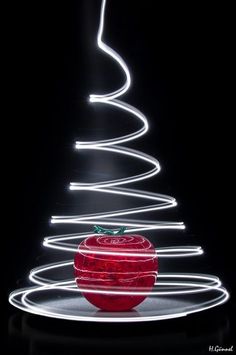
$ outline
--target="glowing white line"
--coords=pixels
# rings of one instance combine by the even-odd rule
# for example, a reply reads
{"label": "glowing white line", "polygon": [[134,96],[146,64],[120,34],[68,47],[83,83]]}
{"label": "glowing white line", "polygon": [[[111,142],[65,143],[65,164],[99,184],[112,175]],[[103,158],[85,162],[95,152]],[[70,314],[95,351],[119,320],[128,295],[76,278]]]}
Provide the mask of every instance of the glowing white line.
{"label": "glowing white line", "polygon": [[[137,290],[127,292],[113,288],[98,289],[97,285],[95,291],[90,288],[78,288],[74,280],[66,280],[59,282],[41,275],[48,272],[74,265],[72,260],[45,265],[34,269],[30,272],[29,280],[38,286],[13,291],[9,297],[9,302],[16,307],[31,313],[56,318],[74,320],[109,322],[113,321],[120,322],[161,320],[185,316],[191,313],[199,312],[223,304],[229,297],[229,293],[222,287],[219,279],[215,276],[196,274],[160,274],[153,290],[148,292]],[[127,209],[82,215],[52,216],[51,224],[69,224],[118,226],[123,225],[127,227],[127,233],[165,229],[180,230],[186,228],[182,222],[144,221],[124,218],[124,216],[176,207],[177,203],[174,198],[166,195],[127,188],[121,186],[145,180],[154,176],[159,173],[161,168],[159,162],[153,157],[136,150],[118,145],[119,144],[132,141],[144,135],[148,130],[148,121],[145,115],[135,107],[117,99],[127,92],[131,84],[131,78],[129,70],[125,62],[118,53],[103,42],[104,21],[106,0],[102,0],[99,28],[97,35],[97,44],[100,49],[116,61],[124,72],[125,81],[121,88],[106,94],[93,94],[89,96],[89,102],[112,106],[131,115],[132,119],[136,119],[141,125],[139,129],[126,135],[109,139],[90,141],[78,141],[74,144],[77,150],[91,150],[114,154],[124,155],[151,165],[150,169],[145,172],[128,177],[106,181],[99,181],[92,183],[73,182],[69,185],[70,190],[98,192],[104,194],[120,195],[124,197],[131,197],[154,202],[151,204]],[[120,294],[155,296],[160,295],[173,295],[177,297],[181,295],[217,291],[220,295],[206,302],[196,303],[195,308],[181,312],[175,312],[168,314],[137,317],[129,316],[125,317],[113,316],[112,317],[73,315],[47,309],[29,299],[31,295],[38,292],[43,292],[49,290],[60,290],[79,293],[84,292]],[[144,253],[120,252],[105,250],[81,250],[85,254],[94,253],[92,254],[153,257],[158,254],[158,258],[167,257],[187,257],[204,254],[200,246],[181,246],[179,247],[168,247],[155,249],[155,253]],[[79,248],[70,243],[70,241],[78,241],[92,235],[89,233],[76,233],[74,234],[58,235],[45,238],[43,244],[46,247],[75,253]],[[159,290],[159,286],[166,286],[169,290]],[[173,279],[176,281],[160,281],[160,279]],[[184,287],[188,289],[179,290],[178,287]]]}
{"label": "glowing white line", "polygon": [[126,76],[126,81],[122,87],[114,92],[111,93],[106,95],[90,95],[90,100],[91,102],[95,102],[100,101],[105,99],[114,99],[124,94],[128,89],[130,87],[131,81],[129,70],[126,64],[119,54],[115,52],[115,51],[102,41],[103,32],[104,28],[104,22],[105,12],[106,0],[103,0],[102,3],[100,17],[99,30],[98,28],[97,41],[98,47],[113,58],[120,65],[124,72]]}
{"label": "glowing white line", "polygon": [[[218,288],[221,286],[221,282],[219,278],[211,275],[193,274],[158,274],[158,280],[154,285],[161,286],[159,285],[184,286],[191,286],[195,288],[197,287],[206,288],[210,290],[214,288]],[[73,261],[66,261],[64,262],[60,262],[47,265],[40,267],[34,269],[30,272],[29,279],[36,284],[43,286],[45,286],[58,283],[54,280],[38,276],[38,274],[44,273],[50,270],[61,268],[68,266],[73,265]],[[191,279],[196,280],[201,282],[200,284],[179,282],[175,283],[171,282],[164,283],[160,282],[161,277],[162,278]],[[70,288],[72,284],[74,288],[76,285],[75,280],[68,281],[60,282],[60,286],[65,283],[69,285]],[[175,292],[177,291],[172,291],[167,294],[185,294],[187,291]],[[153,292],[149,291],[144,293],[146,295],[150,295],[159,294],[159,292]],[[203,284],[202,281],[208,281],[208,284]],[[118,294],[126,294],[123,290]],[[135,291],[134,294],[141,294],[137,291]],[[102,293],[107,293],[108,291],[107,289]],[[109,293],[112,294],[112,290],[109,289]],[[98,291],[94,290],[92,292],[95,293]],[[197,292],[194,289],[192,293]],[[82,291],[81,287],[79,290]],[[91,292],[91,287],[89,291]],[[129,294],[129,292],[126,293]],[[160,293],[163,294],[163,292]]]}
{"label": "glowing white line", "polygon": [[[215,297],[210,301],[201,302],[195,309],[192,309],[185,312],[174,312],[170,314],[156,315],[151,316],[133,317],[132,315],[128,316],[98,317],[92,316],[64,314],[61,312],[50,310],[52,311],[47,310],[42,307],[38,306],[27,298],[32,293],[45,291],[56,288],[73,292],[79,292],[78,288],[72,289],[68,289],[65,285],[71,284],[71,280],[63,283],[56,283],[50,286],[42,286],[29,289],[22,289],[11,293],[9,298],[9,302],[16,307],[27,312],[44,316],[62,319],[82,321],[105,322],[131,322],[148,321],[169,319],[173,318],[182,317],[192,313],[203,311],[214,307],[224,303],[228,300],[229,296],[228,292],[222,287],[213,286],[212,288],[207,289],[208,292],[213,291],[217,291],[221,294],[217,297]],[[172,276],[186,278],[190,277],[190,275],[169,275]],[[200,275],[191,275],[192,279],[194,277],[199,279]],[[209,281],[211,277],[214,281],[214,276],[209,276]],[[203,276],[204,281],[208,276]],[[198,289],[201,285],[197,284]],[[204,283],[201,287],[205,288]],[[20,296],[20,302],[18,298],[16,298]]]}
{"label": "glowing white line", "polygon": [[[108,94],[98,95],[90,95],[90,102],[111,105],[124,111],[128,112],[141,121],[142,127],[136,132],[124,136],[106,140],[100,140],[85,142],[81,141],[77,141],[75,146],[77,150],[83,149],[100,151],[123,155],[138,159],[152,165],[151,170],[127,178],[115,179],[115,180],[91,183],[80,183],[74,182],[70,183],[70,190],[74,190],[95,191],[101,193],[118,194],[124,196],[131,196],[143,199],[159,202],[149,206],[145,206],[128,209],[121,211],[115,211],[99,214],[93,214],[74,216],[53,216],[51,220],[52,224],[87,224],[92,225],[96,224],[113,226],[117,226],[122,224],[128,227],[134,227],[127,232],[144,230],[167,229],[185,229],[183,222],[167,222],[153,221],[142,223],[132,223],[128,220],[123,223],[117,221],[111,220],[111,217],[124,216],[126,215],[159,210],[176,206],[177,202],[173,197],[136,190],[136,191],[126,188],[116,188],[119,186],[144,180],[152,177],[159,173],[161,168],[159,162],[154,158],[148,155],[130,148],[118,146],[117,144],[127,142],[136,139],[147,132],[148,128],[148,121],[144,114],[134,107],[122,101],[115,99],[124,94],[129,88],[131,84],[131,79],[128,67],[122,58],[112,49],[102,41],[104,26],[104,19],[106,0],[102,1],[99,29],[97,36],[97,44],[99,48],[110,56],[119,63],[125,74],[126,81],[122,88]],[[58,249],[60,248],[54,244],[55,240],[44,240],[44,245]]]}
{"label": "glowing white line", "polygon": [[[190,247],[186,246],[176,248],[174,247],[156,248],[155,253],[160,257],[178,257],[191,256],[202,255],[203,251],[201,247],[197,246],[192,246]],[[43,245],[55,249],[64,250],[76,253],[78,250],[78,246],[70,247],[66,246],[66,243],[62,243],[63,240],[78,239],[84,239],[84,235],[82,236],[74,237],[62,237],[54,238],[50,240],[48,239],[44,241]],[[153,253],[136,253],[116,251],[100,250],[93,249],[87,250],[82,249],[84,255],[85,254],[108,255],[132,256],[147,257],[153,257]],[[61,244],[59,245],[56,244],[57,240]]]}
{"label": "glowing white line", "polygon": [[130,113],[136,117],[137,119],[141,121],[142,125],[142,126],[139,130],[127,135],[120,137],[106,140],[94,141],[77,141],[75,147],[78,149],[83,149],[84,146],[91,146],[93,147],[106,146],[123,143],[140,137],[145,134],[148,130],[148,123],[147,119],[142,112],[138,110],[132,106],[118,100],[114,100],[112,101],[106,100],[105,103],[103,100],[97,102],[115,106],[116,107],[126,111]]}

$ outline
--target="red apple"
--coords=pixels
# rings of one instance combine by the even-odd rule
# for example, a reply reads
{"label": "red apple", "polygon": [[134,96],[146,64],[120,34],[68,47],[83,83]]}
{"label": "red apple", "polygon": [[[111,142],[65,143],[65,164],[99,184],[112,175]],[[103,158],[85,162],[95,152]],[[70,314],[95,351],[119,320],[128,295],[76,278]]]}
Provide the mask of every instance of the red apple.
{"label": "red apple", "polygon": [[[90,303],[103,310],[110,311],[123,311],[131,309],[141,303],[148,295],[139,295],[138,292],[143,291],[148,292],[152,290],[157,277],[158,265],[157,257],[154,247],[150,241],[141,235],[127,234],[119,235],[115,235],[93,235],[84,240],[79,244],[78,251],[75,256],[74,261],[75,278],[78,287],[88,291],[101,291],[105,293],[82,292],[84,296]],[[122,294],[122,292],[137,292],[137,295],[130,294]],[[110,294],[115,291],[120,294]]]}

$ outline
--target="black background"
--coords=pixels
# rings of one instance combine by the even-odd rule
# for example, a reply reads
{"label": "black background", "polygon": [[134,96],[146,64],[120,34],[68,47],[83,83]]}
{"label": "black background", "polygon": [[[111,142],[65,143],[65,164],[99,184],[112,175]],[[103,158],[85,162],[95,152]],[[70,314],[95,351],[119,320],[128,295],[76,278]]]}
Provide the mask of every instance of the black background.
{"label": "black background", "polygon": [[[232,192],[233,147],[231,134],[233,118],[232,102],[233,96],[232,86],[233,80],[232,9],[226,5],[209,2],[171,2],[110,0],[107,7],[105,40],[123,56],[131,70],[133,81],[132,87],[124,100],[136,106],[148,115],[151,130],[133,146],[157,157],[163,168],[162,173],[148,184],[155,191],[170,194],[176,197],[179,203],[178,214],[205,251],[205,270],[219,276],[231,294],[230,302],[222,307],[185,319],[146,324],[116,325],[85,324],[43,319],[39,317],[24,316],[8,305],[6,323],[9,334],[9,348],[12,353],[29,354],[66,354],[114,351],[154,351],[160,354],[207,354],[209,345],[231,346],[233,342],[234,316],[234,252],[232,243],[234,235],[230,204]],[[90,93],[109,91],[120,86],[123,77],[118,67],[97,50],[95,41],[100,4],[99,0],[83,0],[63,2],[22,2],[12,3],[6,13],[5,39],[6,43],[4,72],[6,76],[6,107],[2,137],[7,139],[3,147],[7,173],[3,188],[7,193],[7,255],[10,261],[7,265],[5,294],[6,304],[8,293],[15,288],[18,280],[26,278],[42,248],[41,241],[48,231],[49,219],[55,205],[55,200],[64,199],[66,187],[71,179],[73,161],[70,156],[75,139],[86,135],[92,127],[88,117],[93,114],[86,99]],[[26,322],[28,331],[14,331],[21,328]]]}

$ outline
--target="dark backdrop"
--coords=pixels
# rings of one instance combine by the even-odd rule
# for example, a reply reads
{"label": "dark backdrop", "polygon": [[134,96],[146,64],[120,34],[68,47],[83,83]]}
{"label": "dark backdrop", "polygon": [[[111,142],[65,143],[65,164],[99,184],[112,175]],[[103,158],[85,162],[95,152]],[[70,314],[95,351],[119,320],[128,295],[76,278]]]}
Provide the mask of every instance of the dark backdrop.
{"label": "dark backdrop", "polygon": [[[234,311],[234,253],[233,246],[234,230],[229,205],[232,193],[233,141],[231,136],[233,115],[232,104],[233,95],[232,86],[233,79],[232,8],[213,2],[170,2],[109,0],[107,10],[105,40],[123,56],[131,70],[133,81],[132,88],[124,99],[142,110],[149,118],[150,132],[133,146],[157,157],[163,168],[161,174],[149,183],[153,190],[175,196],[179,202],[178,214],[186,223],[189,232],[205,250],[206,272],[210,271],[219,276],[232,295],[231,300],[223,307],[184,319],[157,323],[117,326],[72,324],[62,321],[47,320],[31,316],[27,318],[9,306],[6,321],[9,334],[12,353],[33,354],[71,354],[94,350],[109,351],[113,348],[133,351],[142,345],[144,350],[166,353],[207,354],[209,345],[218,344],[228,346],[233,345]],[[7,23],[5,28],[6,56],[5,75],[6,109],[3,120],[2,138],[8,138],[3,147],[3,155],[6,159],[6,181],[2,186],[7,192],[6,204],[8,233],[6,251],[8,258],[5,294],[6,303],[9,291],[15,288],[18,280],[26,278],[42,248],[42,239],[48,231],[49,219],[55,208],[55,201],[64,200],[65,190],[73,175],[72,146],[76,138],[89,136],[94,125],[88,119],[97,115],[89,106],[87,98],[90,93],[103,92],[119,87],[123,77],[118,67],[97,50],[95,41],[100,4],[99,0],[81,0],[62,2],[12,2],[6,13]],[[22,336],[24,325],[29,330]],[[110,125],[106,124],[106,133],[110,132]]]}

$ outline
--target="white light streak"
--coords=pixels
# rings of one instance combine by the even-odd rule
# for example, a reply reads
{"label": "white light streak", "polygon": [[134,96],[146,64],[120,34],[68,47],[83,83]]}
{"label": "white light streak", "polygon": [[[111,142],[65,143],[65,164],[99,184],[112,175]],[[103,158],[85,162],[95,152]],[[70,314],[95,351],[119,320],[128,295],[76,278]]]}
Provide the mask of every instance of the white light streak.
{"label": "white light streak", "polygon": [[[92,308],[90,315],[85,314],[73,315],[70,313],[64,314],[63,310],[58,309],[58,304],[56,300],[54,306],[42,305],[38,304],[30,298],[36,293],[51,291],[65,291],[72,293],[91,292],[91,289],[80,289],[75,285],[75,281],[71,280],[62,282],[55,282],[52,284],[47,284],[48,280],[43,282],[35,277],[37,273],[32,271],[31,278],[36,283],[43,286],[38,286],[27,289],[17,290],[10,294],[9,302],[16,307],[30,313],[56,318],[70,320],[100,322],[134,322],[160,320],[182,317],[194,313],[209,309],[224,303],[228,300],[229,295],[226,289],[222,287],[219,279],[212,275],[190,274],[159,274],[159,278],[168,279],[176,279],[176,281],[159,282],[158,286],[175,287],[170,291],[154,291],[148,292],[149,297],[174,296],[177,298],[188,294],[217,293],[218,295],[212,295],[211,299],[205,301],[197,300],[189,309],[171,312],[170,314],[168,309],[162,314],[155,314],[155,310],[153,310],[153,315],[150,315],[150,311],[145,315],[138,317],[128,312],[123,313],[119,312],[112,313],[112,317],[108,316],[110,312],[102,312],[102,315],[96,316]],[[188,287],[188,290],[175,290],[176,286],[180,287]],[[134,295],[145,295],[148,293],[135,291]],[[115,294],[124,294],[124,292],[111,291],[108,293]],[[107,291],[96,290],[96,293],[107,293]]]}
{"label": "white light streak", "polygon": [[[35,268],[30,272],[29,280],[38,286],[13,291],[9,297],[9,302],[16,307],[30,313],[56,318],[71,320],[103,322],[131,322],[160,320],[181,317],[191,313],[199,312],[225,303],[229,297],[227,290],[223,288],[219,279],[213,275],[191,274],[159,274],[156,282],[152,291],[148,291],[135,289],[127,291],[115,288],[99,288],[96,284],[96,290],[90,287],[78,288],[74,279],[59,281],[47,276],[48,272],[55,272],[55,275],[60,275],[61,268],[73,267],[73,260],[66,261],[50,264]],[[53,216],[51,220],[51,224],[78,224],[85,225],[126,226],[129,233],[158,230],[181,230],[185,228],[183,222],[137,220],[123,218],[126,216],[171,208],[176,206],[177,202],[173,197],[161,194],[133,189],[122,186],[145,180],[154,176],[159,173],[161,168],[159,162],[151,156],[130,148],[118,145],[135,140],[145,134],[149,129],[147,117],[136,108],[118,99],[127,92],[131,84],[131,75],[125,62],[118,53],[103,42],[104,23],[106,0],[102,0],[99,29],[97,35],[97,44],[99,48],[117,62],[123,71],[125,78],[124,85],[113,92],[105,94],[93,94],[89,96],[89,101],[94,104],[109,105],[127,113],[131,114],[132,119],[138,120],[141,128],[131,133],[110,139],[89,141],[78,141],[74,144],[77,150],[91,150],[126,156],[143,162],[149,166],[148,170],[142,173],[123,178],[106,181],[90,183],[72,182],[69,187],[71,191],[89,191],[135,198],[142,200],[149,203],[134,208],[81,215]],[[71,293],[91,292],[93,293],[121,295],[145,295],[149,297],[171,296],[180,297],[184,295],[208,293],[212,295],[211,299],[204,302],[197,300],[191,309],[184,309],[178,312],[166,310],[163,314],[144,315],[140,317],[119,315],[119,311],[111,315],[95,317],[93,309],[90,315],[73,315],[69,312],[65,312],[56,306],[55,310],[40,302],[33,301],[32,296],[50,291],[61,291]],[[171,258],[196,256],[204,253],[200,246],[157,247],[154,253],[120,252],[105,250],[82,250],[83,254],[120,255],[127,256],[152,257],[157,254],[159,258]],[[95,234],[87,233],[77,233],[47,237],[42,244],[46,247],[74,253],[78,251],[78,244],[80,240]],[[212,292],[218,292],[218,297],[214,296]]]}

